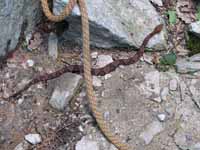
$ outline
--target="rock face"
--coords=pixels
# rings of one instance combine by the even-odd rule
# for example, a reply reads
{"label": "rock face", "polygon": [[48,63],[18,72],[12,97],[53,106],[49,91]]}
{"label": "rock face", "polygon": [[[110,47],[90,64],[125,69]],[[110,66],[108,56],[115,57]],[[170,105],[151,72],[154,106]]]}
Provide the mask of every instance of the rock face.
{"label": "rock face", "polygon": [[12,50],[16,47],[21,31],[22,26],[25,21],[27,21],[28,25],[25,32],[31,31],[31,30],[34,26],[39,21],[41,16],[40,1],[20,0],[0,0],[0,27],[1,31],[0,38],[0,56],[5,55],[5,54],[7,50],[5,49]]}
{"label": "rock face", "polygon": [[[156,25],[163,23],[162,19],[158,14],[155,9],[148,0],[109,0],[105,1],[101,0],[86,0],[88,11],[90,23],[90,33],[91,45],[97,47],[109,48],[112,47],[121,47],[130,46],[139,47],[146,35],[151,32]],[[80,12],[77,6],[73,11],[72,15],[67,18],[67,20],[69,23],[69,28],[64,34],[66,41],[75,41],[80,44],[81,40],[81,29]],[[158,50],[164,49],[166,46],[165,33],[164,31],[156,36],[149,42],[148,47],[152,48],[156,48]],[[55,14],[59,14],[65,6],[67,1],[61,0],[55,0],[54,3],[54,10],[53,8]]]}

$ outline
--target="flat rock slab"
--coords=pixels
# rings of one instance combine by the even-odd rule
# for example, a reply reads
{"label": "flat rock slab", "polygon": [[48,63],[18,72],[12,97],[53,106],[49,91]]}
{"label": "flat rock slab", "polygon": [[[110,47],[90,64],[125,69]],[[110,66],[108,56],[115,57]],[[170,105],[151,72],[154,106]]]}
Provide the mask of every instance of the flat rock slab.
{"label": "flat rock slab", "polygon": [[[158,14],[155,9],[149,1],[150,0],[117,0],[119,1],[113,0],[109,0],[105,1],[101,0],[85,0],[88,10],[90,25],[90,30],[91,36],[90,34],[91,45],[102,48],[120,47],[133,46],[138,48],[141,44],[143,40],[148,33],[152,32],[155,27],[163,22],[162,18]],[[66,41],[75,41],[81,44],[81,27],[80,12],[77,6],[73,11],[71,16],[67,17],[67,21],[69,22],[69,28],[64,34]],[[158,50],[165,49],[166,45],[165,35],[166,36],[165,30],[158,35],[153,38],[150,41],[148,45],[149,48],[155,48]],[[68,1],[60,0],[55,0],[54,3],[54,10],[53,8],[55,14],[59,14],[61,12]]]}
{"label": "flat rock slab", "polygon": [[60,77],[49,82],[49,86],[54,88],[53,89],[52,95],[49,102],[52,107],[61,111],[63,111],[69,103],[71,99],[75,96],[77,91],[80,87],[82,82],[82,77],[79,75],[74,74],[70,73],[65,73],[67,74],[64,74]]}

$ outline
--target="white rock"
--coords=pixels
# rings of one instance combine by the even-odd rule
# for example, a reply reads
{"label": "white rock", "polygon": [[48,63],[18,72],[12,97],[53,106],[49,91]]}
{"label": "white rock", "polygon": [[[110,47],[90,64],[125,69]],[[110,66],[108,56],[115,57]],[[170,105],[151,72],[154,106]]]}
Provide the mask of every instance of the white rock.
{"label": "white rock", "polygon": [[162,99],[159,97],[154,98],[150,99],[155,102],[160,103],[162,102]]}
{"label": "white rock", "polygon": [[75,149],[78,150],[100,150],[97,142],[90,140],[85,137],[83,137],[76,145]]}
{"label": "white rock", "polygon": [[162,0],[151,0],[152,3],[153,1],[153,3],[158,5],[159,6],[163,6],[163,4]]}
{"label": "white rock", "polygon": [[159,114],[157,116],[160,122],[161,121],[162,122],[166,120],[166,115],[163,113]]}
{"label": "white rock", "polygon": [[25,98],[21,98],[19,99],[18,100],[18,105],[21,105],[23,103],[24,99]]}
{"label": "white rock", "polygon": [[178,87],[178,83],[176,79],[172,79],[171,81],[170,79],[169,85],[169,89],[172,91],[176,91]]}
{"label": "white rock", "polygon": [[97,87],[101,87],[102,86],[102,82],[98,77],[94,76],[93,77],[93,86]]}
{"label": "white rock", "polygon": [[28,67],[33,67],[35,63],[32,59],[28,59],[26,62]]}
{"label": "white rock", "polygon": [[112,75],[110,74],[106,74],[105,76],[105,80],[106,80],[112,77]]}
{"label": "white rock", "polygon": [[159,133],[163,131],[164,129],[162,125],[163,124],[157,121],[155,121],[153,122],[147,126],[145,130],[140,134],[140,138],[143,139],[146,145],[151,144],[149,143],[153,140],[154,136],[155,136]]}
{"label": "white rock", "polygon": [[96,67],[101,68],[109,64],[110,63],[114,62],[113,61],[112,57],[108,55],[99,55],[97,59]]}
{"label": "white rock", "polygon": [[25,135],[25,140],[34,145],[41,143],[42,140],[40,135],[38,134],[27,134],[29,135]]}
{"label": "white rock", "polygon": [[98,54],[98,52],[92,52],[91,55],[92,58],[95,59],[97,58]]}

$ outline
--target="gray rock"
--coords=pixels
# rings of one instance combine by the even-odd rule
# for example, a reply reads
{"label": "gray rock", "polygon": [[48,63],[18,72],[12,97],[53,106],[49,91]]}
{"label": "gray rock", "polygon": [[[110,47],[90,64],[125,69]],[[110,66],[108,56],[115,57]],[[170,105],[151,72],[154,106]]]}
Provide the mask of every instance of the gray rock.
{"label": "gray rock", "polygon": [[48,52],[49,56],[53,58],[53,60],[56,60],[58,56],[58,39],[56,34],[52,32],[49,34],[48,43]]}
{"label": "gray rock", "polygon": [[79,75],[74,74],[70,73],[67,73],[52,81],[50,81],[51,86],[55,87],[54,88],[54,90],[52,94],[51,98],[49,102],[52,107],[61,111],[63,111],[71,99],[73,98],[77,91],[79,89],[82,82],[82,77]]}
{"label": "gray rock", "polygon": [[178,73],[188,73],[200,71],[200,62],[194,62],[190,61],[187,59],[179,59],[181,60],[177,60],[176,64],[176,68]]}
{"label": "gray rock", "polygon": [[112,57],[108,55],[99,55],[97,59],[96,65],[94,65],[98,68],[101,68],[109,64],[110,63],[114,62],[113,61]]}
{"label": "gray rock", "polygon": [[198,22],[194,22],[189,25],[189,31],[200,37],[200,21],[196,21]]}
{"label": "gray rock", "polygon": [[[98,47],[108,48],[115,47],[120,47],[133,46],[138,48],[141,44],[146,35],[151,32],[157,25],[163,23],[162,19],[148,0],[117,0],[119,1],[113,0],[106,0],[108,1],[98,0],[93,1],[89,0],[86,0],[88,10],[90,25],[91,41],[91,45]],[[77,43],[81,43],[81,26],[80,13],[77,7],[73,10],[73,14],[66,19],[69,21],[69,28],[64,34],[66,41],[76,41]],[[165,37],[166,35],[165,30],[158,35],[151,39],[147,47],[153,48],[152,47],[158,50],[165,49],[166,45],[166,41]],[[55,14],[59,14],[63,9],[67,2],[63,0],[55,0],[54,3],[54,10],[53,8]]]}
{"label": "gray rock", "polygon": [[90,140],[85,137],[84,137],[76,144],[76,148],[74,149],[79,150],[99,150],[99,147],[97,142]]}
{"label": "gray rock", "polygon": [[25,140],[34,145],[41,143],[42,140],[40,135],[38,134],[29,134],[25,135]]}
{"label": "gray rock", "polygon": [[0,27],[1,31],[0,38],[0,56],[6,55],[7,48],[9,51],[14,49],[17,45],[21,30],[23,23],[23,22],[27,21],[28,25],[26,30],[26,34],[27,33],[32,30],[35,25],[35,24],[39,22],[41,17],[40,1],[20,0],[0,0]]}
{"label": "gray rock", "polygon": [[156,135],[164,130],[164,129],[161,123],[156,121],[153,122],[146,127],[145,131],[144,131],[140,134],[140,138],[144,140],[145,144],[147,145],[151,142],[155,135]]}
{"label": "gray rock", "polygon": [[152,0],[150,1],[159,6],[163,6],[163,1],[161,0]]}

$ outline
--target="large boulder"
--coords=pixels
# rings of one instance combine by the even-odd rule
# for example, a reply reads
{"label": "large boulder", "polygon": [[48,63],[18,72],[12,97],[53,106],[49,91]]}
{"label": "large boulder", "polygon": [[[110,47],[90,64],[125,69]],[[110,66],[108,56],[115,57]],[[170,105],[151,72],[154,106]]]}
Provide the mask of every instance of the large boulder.
{"label": "large boulder", "polygon": [[[155,27],[163,22],[162,18],[161,18],[152,5],[148,0],[105,0],[107,1],[99,0],[85,0],[88,9],[90,25],[90,32],[91,44],[92,46],[105,48],[118,47],[133,46],[138,48],[147,34],[151,32]],[[81,26],[80,13],[78,7],[73,9],[73,14],[66,18],[69,23],[69,28],[64,34],[66,41],[73,41],[81,43]],[[165,49],[166,45],[166,40],[165,38],[166,34],[164,30],[163,32],[156,36],[149,42],[148,47],[151,48],[155,48],[159,50]],[[59,14],[62,11],[68,0],[54,0],[54,5],[53,10],[55,14]]]}
{"label": "large boulder", "polygon": [[0,56],[1,56],[5,55],[7,50],[9,51],[14,49],[16,47],[21,31],[23,23],[27,22],[27,28],[25,29],[25,33],[27,33],[32,30],[35,24],[40,20],[41,16],[41,12],[40,1],[38,0],[0,0],[0,49]]}

